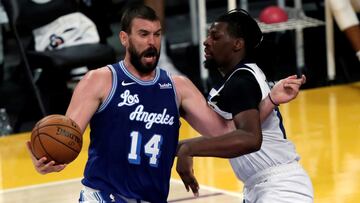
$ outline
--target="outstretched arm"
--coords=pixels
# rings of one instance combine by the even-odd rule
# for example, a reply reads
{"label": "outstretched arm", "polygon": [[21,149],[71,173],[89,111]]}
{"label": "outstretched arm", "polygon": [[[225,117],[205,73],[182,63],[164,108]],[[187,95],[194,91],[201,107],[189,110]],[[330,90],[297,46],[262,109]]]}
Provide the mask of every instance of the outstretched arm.
{"label": "outstretched arm", "polygon": [[191,189],[195,195],[198,195],[199,185],[194,175],[193,166],[193,161],[192,157],[197,156],[204,157],[211,156],[209,157],[231,158],[250,153],[259,150],[262,142],[262,138],[258,110],[252,109],[241,112],[234,117],[234,123],[237,129],[221,136],[211,137],[199,137],[183,141],[178,147],[177,156],[178,156],[177,161],[176,169],[184,184],[187,190]]}
{"label": "outstretched arm", "polygon": [[[81,129],[83,134],[89,121],[105,97],[106,97],[110,90],[111,84],[111,73],[108,68],[104,67],[96,70],[91,71],[85,75],[83,79],[79,83],[75,89],[70,103],[67,111],[66,115],[77,123]],[[66,164],[58,164],[53,161],[49,162],[48,163],[45,156],[37,160],[33,154],[32,155],[30,142],[26,142],[27,148],[30,155],[35,168],[37,172],[41,174],[45,174],[53,172],[58,172],[62,170],[66,167]]]}
{"label": "outstretched arm", "polygon": [[297,95],[302,84],[306,83],[306,78],[303,74],[301,78],[297,78],[297,75],[293,75],[281,80],[275,84],[270,93],[260,104],[259,106],[260,114],[260,119],[262,123],[272,111],[274,107],[284,103],[287,103],[296,98]]}
{"label": "outstretched arm", "polygon": [[231,131],[233,128],[231,122],[226,121],[210,108],[206,101],[204,97],[201,93],[189,79],[183,76],[173,76],[173,80],[176,88],[177,98],[180,110],[181,116],[196,130],[202,135],[207,136],[213,136],[225,133]]}

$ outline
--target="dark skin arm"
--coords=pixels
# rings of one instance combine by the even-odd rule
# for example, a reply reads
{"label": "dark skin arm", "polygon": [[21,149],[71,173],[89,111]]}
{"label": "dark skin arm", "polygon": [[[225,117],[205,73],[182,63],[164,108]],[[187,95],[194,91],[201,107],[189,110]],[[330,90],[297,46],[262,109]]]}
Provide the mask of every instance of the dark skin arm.
{"label": "dark skin arm", "polygon": [[236,127],[236,130],[218,137],[199,137],[183,141],[178,147],[177,157],[177,165],[176,169],[180,176],[187,190],[191,189],[196,196],[198,193],[199,186],[195,177],[194,177],[192,157],[196,156],[205,157],[207,156],[225,158],[232,158],[257,151],[261,148],[262,138],[260,120],[259,111],[255,109],[248,109],[250,110],[243,111],[234,116],[233,120]]}

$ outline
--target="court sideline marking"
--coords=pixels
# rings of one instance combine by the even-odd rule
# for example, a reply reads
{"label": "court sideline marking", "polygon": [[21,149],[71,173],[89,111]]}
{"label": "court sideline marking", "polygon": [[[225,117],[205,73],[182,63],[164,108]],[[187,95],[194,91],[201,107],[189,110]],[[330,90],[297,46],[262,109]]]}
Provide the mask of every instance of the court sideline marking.
{"label": "court sideline marking", "polygon": [[[242,194],[225,190],[204,185],[200,185],[200,195],[201,193],[201,189],[204,189],[209,191],[213,193],[211,193],[203,195],[201,195],[198,197],[186,197],[174,199],[170,199],[169,202],[179,202],[193,199],[210,197],[215,196],[222,195],[226,195],[233,196],[238,198],[242,198]],[[72,179],[68,180],[51,182],[52,183],[46,183],[27,186],[10,189],[0,190],[0,195],[10,193],[24,191],[32,189],[35,189],[48,187],[61,185],[79,182],[77,183],[81,184],[80,182],[82,178],[75,178],[77,179]],[[172,179],[169,182],[178,184],[183,185],[182,180]]]}

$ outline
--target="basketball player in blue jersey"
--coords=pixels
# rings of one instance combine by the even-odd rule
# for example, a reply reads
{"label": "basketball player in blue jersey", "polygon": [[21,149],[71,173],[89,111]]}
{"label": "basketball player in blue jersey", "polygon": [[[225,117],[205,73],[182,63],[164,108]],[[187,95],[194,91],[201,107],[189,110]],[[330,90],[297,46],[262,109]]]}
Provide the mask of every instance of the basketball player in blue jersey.
{"label": "basketball player in blue jersey", "polygon": [[245,10],[233,10],[219,17],[210,28],[207,38],[204,43],[206,60],[204,65],[209,68],[217,68],[223,75],[223,81],[209,92],[208,102],[220,116],[234,123],[236,129],[228,133],[213,137],[201,137],[183,141],[178,150],[177,170],[186,186],[196,190],[198,186],[192,170],[192,156],[208,156],[228,158],[236,175],[245,184],[243,194],[245,203],[308,203],[313,202],[313,190],[311,181],[308,175],[298,163],[299,157],[292,143],[287,139],[283,125],[281,115],[278,108],[275,108],[264,121],[260,122],[261,118],[258,106],[267,96],[276,106],[278,103],[277,99],[273,98],[267,83],[265,76],[261,70],[250,58],[254,50],[260,43],[262,39],[262,33],[256,21]]}
{"label": "basketball player in blue jersey", "polygon": [[[159,19],[151,8],[139,5],[130,7],[124,12],[121,23],[122,30],[119,35],[119,39],[126,50],[125,58],[117,63],[88,72],[76,87],[67,111],[66,115],[75,121],[80,127],[84,131],[90,122],[90,145],[88,151],[88,158],[82,181],[84,186],[80,194],[79,202],[89,203],[98,202],[143,202],[162,203],[167,202],[171,169],[176,155],[181,115],[197,130],[202,134],[209,136],[231,131],[234,127],[232,123],[223,119],[208,107],[205,99],[188,78],[180,76],[171,76],[165,71],[157,67],[159,56],[161,37],[161,27]],[[299,89],[304,80],[290,77],[279,82],[274,91],[274,97],[280,102],[287,102],[296,97]],[[47,163],[45,157],[38,160],[31,154],[36,170],[42,174],[61,171],[66,167],[52,162]],[[260,105],[263,118],[275,107],[268,99]]]}

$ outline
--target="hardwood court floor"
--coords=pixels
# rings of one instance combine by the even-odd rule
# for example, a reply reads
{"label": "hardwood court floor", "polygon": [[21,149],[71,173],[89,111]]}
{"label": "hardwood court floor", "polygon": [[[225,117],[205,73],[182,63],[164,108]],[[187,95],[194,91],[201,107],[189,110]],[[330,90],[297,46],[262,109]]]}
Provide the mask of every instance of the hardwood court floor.
{"label": "hardwood court floor", "polygon": [[[350,84],[306,90],[301,91],[297,99],[288,104],[280,106],[287,132],[288,139],[292,140],[295,144],[298,152],[302,158],[300,162],[308,172],[314,184],[315,203],[326,203],[330,202],[353,203],[360,202],[360,86],[360,82]],[[25,148],[25,141],[29,139],[30,134],[26,133],[0,138],[0,203],[15,203],[30,202],[34,203],[53,202],[60,203],[77,202],[80,186],[79,182],[86,159],[88,141],[88,130],[85,135],[84,146],[82,151],[78,158],[60,173],[44,175],[37,174],[34,170]],[[201,185],[200,198],[193,199],[191,193],[186,192],[174,169],[173,171],[169,202],[195,202],[199,203],[224,202],[241,202],[242,183],[236,179],[227,160],[212,158],[195,158],[195,172]],[[197,136],[197,133],[184,122],[181,128],[181,139]]]}

